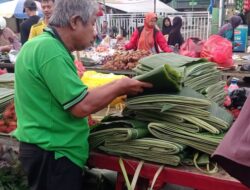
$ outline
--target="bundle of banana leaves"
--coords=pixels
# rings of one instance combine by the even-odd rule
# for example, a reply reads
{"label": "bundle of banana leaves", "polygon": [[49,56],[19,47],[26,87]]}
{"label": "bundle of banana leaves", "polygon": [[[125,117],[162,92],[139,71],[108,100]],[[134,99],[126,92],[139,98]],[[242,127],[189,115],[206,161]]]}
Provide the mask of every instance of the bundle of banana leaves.
{"label": "bundle of banana leaves", "polygon": [[0,88],[0,113],[2,113],[5,109],[8,104],[12,101],[13,101],[14,97],[14,90],[12,89]]}
{"label": "bundle of banana leaves", "polygon": [[175,123],[165,122],[152,123],[154,122],[150,123],[148,127],[151,134],[160,139],[167,140],[173,142],[180,143],[191,147],[195,149],[199,150],[208,154],[212,154],[223,138],[225,134],[216,135],[206,132],[201,132],[195,133],[183,130],[182,131],[182,126],[179,125]]}
{"label": "bundle of banana leaves", "polygon": [[141,138],[146,136],[150,133],[149,132],[147,128],[148,122],[144,122],[137,120],[128,119],[125,119],[121,120],[116,120],[103,122],[95,127],[91,129],[90,137],[89,138],[90,148],[92,149],[97,147],[101,145],[108,140],[110,141],[119,142],[123,142],[134,139]]}
{"label": "bundle of banana leaves", "polygon": [[207,88],[202,90],[201,93],[203,94],[209,99],[213,101],[218,103],[218,104],[222,106],[223,105],[226,94],[225,90],[224,89],[225,84],[226,86],[226,82],[224,81],[220,81],[217,83],[212,85],[207,87]]}
{"label": "bundle of banana leaves", "polygon": [[142,139],[137,139],[128,141],[124,143],[125,142],[120,142],[106,141],[104,145],[100,146],[99,149],[108,153],[117,155],[121,156],[121,155],[134,157],[137,158],[144,160],[175,166],[179,165],[183,157],[183,151],[186,147],[182,145],[181,144],[159,139],[153,138],[140,138]]}
{"label": "bundle of banana leaves", "polygon": [[[139,60],[140,65],[139,63],[134,70],[139,76],[143,74],[147,73],[157,68],[167,64],[176,70],[181,74],[181,79],[183,86],[190,87],[199,92],[203,92],[209,87],[218,83],[221,79],[221,72],[217,69],[216,64],[212,62],[208,62],[206,59],[194,58],[184,56],[173,53],[161,53],[163,54],[158,54],[143,58],[143,59]],[[210,99],[221,105],[226,95],[223,91],[223,87],[219,91],[213,93]],[[218,89],[221,85],[217,85]]]}
{"label": "bundle of banana leaves", "polygon": [[14,73],[8,73],[0,75],[0,88],[9,88],[13,89],[14,87],[14,83],[15,77]]}
{"label": "bundle of banana leaves", "polygon": [[206,97],[190,88],[183,88],[180,92],[174,95],[172,94],[156,94],[136,97],[128,99],[126,103],[126,108],[123,113],[123,115],[145,121],[151,122],[149,125],[149,130],[151,134],[158,138],[187,145],[203,152],[210,154],[217,146],[227,130],[231,125],[233,118],[230,113],[213,102],[208,100]]}

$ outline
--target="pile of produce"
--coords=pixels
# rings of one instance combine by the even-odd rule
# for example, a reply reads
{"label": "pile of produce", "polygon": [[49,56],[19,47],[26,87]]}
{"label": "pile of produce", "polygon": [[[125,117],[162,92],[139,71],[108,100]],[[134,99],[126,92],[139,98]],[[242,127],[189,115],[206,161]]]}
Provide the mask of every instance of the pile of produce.
{"label": "pile of produce", "polygon": [[138,50],[134,51],[132,50],[130,51],[119,51],[115,52],[113,56],[111,56],[103,66],[104,69],[117,70],[130,70],[136,67],[140,59],[149,55],[151,54],[147,51],[142,50]]}
{"label": "pile of produce", "polygon": [[14,81],[15,77],[14,73],[4,73],[6,74],[1,74],[0,77],[0,88],[12,88],[13,90],[14,86]]}
{"label": "pile of produce", "polygon": [[16,129],[17,125],[17,120],[15,111],[14,102],[13,102],[9,104],[6,108],[2,115],[2,118],[0,120],[0,132],[3,133],[9,133]]}

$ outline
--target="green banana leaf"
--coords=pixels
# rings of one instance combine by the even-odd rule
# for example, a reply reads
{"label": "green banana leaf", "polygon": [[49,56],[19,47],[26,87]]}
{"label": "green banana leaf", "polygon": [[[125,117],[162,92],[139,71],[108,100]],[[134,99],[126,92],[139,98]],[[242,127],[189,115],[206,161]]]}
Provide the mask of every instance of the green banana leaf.
{"label": "green banana leaf", "polygon": [[120,141],[124,142],[133,139],[141,138],[147,136],[149,133],[147,127],[148,122],[143,122],[135,120],[118,120],[116,121],[104,122],[99,125],[92,130],[91,131],[89,139],[90,148],[92,149],[97,147],[103,144],[106,140],[120,142]]}
{"label": "green banana leaf", "polygon": [[180,90],[181,86],[181,77],[180,73],[179,73],[168,65],[163,65],[145,74],[134,77],[136,79],[140,81],[151,83],[153,84],[153,88],[151,89],[146,89],[147,92],[171,92],[175,92]]}
{"label": "green banana leaf", "polygon": [[192,133],[176,128],[176,124],[175,124],[168,122],[163,122],[159,123],[150,123],[148,126],[150,133],[154,136],[160,139],[183,144],[191,147],[211,155],[218,145],[222,140],[224,136],[224,134],[218,135],[212,135],[208,133]]}
{"label": "green banana leaf", "polygon": [[129,156],[153,162],[175,166],[179,165],[183,157],[181,153],[185,148],[186,146],[176,143],[158,139],[152,138],[141,138],[143,139],[138,139],[127,141],[126,143],[106,141],[104,145],[105,146],[100,146],[98,147],[99,149],[108,153],[117,155],[122,156]]}

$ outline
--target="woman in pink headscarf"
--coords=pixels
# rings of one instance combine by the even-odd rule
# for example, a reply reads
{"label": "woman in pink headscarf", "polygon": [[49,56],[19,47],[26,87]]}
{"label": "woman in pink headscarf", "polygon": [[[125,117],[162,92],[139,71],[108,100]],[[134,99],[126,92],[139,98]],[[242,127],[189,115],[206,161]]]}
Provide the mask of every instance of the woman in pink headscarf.
{"label": "woman in pink headscarf", "polygon": [[140,27],[137,28],[132,35],[132,36],[129,43],[125,45],[125,49],[128,50],[132,49],[137,50],[145,50],[154,53],[158,53],[160,52],[159,47],[164,52],[172,52],[172,50],[168,45],[166,40],[163,35],[161,31],[156,28],[157,16],[155,13],[150,12],[145,15],[145,17],[144,26]]}

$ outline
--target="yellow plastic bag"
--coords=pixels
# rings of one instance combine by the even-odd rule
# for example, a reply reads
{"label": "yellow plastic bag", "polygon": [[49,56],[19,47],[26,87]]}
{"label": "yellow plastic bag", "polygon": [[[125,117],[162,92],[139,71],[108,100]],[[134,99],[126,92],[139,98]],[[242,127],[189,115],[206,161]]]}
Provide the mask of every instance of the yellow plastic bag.
{"label": "yellow plastic bag", "polygon": [[[122,78],[127,76],[121,75],[116,75],[112,73],[108,74],[99,73],[95,71],[86,71],[81,79],[84,84],[88,86],[89,89],[92,89],[106,84],[111,82],[115,80],[121,79]],[[112,101],[111,106],[116,106],[119,104],[123,104],[126,97],[125,96],[121,96]]]}

